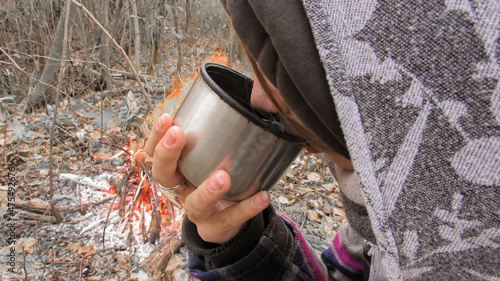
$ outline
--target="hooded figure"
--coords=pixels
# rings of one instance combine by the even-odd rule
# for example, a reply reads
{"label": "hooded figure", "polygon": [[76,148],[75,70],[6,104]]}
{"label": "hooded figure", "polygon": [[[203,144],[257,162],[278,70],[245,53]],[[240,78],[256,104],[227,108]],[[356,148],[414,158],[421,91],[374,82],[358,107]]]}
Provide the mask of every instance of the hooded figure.
{"label": "hooded figure", "polygon": [[295,224],[284,216],[277,215],[271,207],[253,219],[230,241],[222,245],[204,242],[196,233],[196,226],[186,218],[183,232],[191,252],[189,268],[198,279],[209,280],[361,280],[369,276],[370,280],[471,280],[500,278],[499,254],[500,238],[500,80],[500,5],[495,1],[393,1],[307,0],[241,1],[221,0],[241,41],[268,80],[277,88],[287,105],[314,134],[333,151],[353,162],[354,172],[332,164],[331,168],[339,182],[343,204],[349,224],[343,227],[320,260],[309,247]]}

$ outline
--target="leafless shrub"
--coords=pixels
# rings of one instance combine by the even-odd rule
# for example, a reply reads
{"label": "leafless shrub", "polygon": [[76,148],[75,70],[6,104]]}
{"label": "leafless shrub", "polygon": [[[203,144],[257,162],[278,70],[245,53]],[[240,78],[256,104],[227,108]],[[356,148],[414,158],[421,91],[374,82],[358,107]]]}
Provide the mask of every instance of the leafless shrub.
{"label": "leafless shrub", "polygon": [[[222,46],[228,53],[236,48],[232,39],[230,25],[218,1],[210,0],[89,0],[82,2],[125,51],[128,56],[135,59],[137,69],[140,73],[168,79],[172,75],[191,75],[205,55]],[[3,77],[0,81],[1,95],[15,95],[18,102],[26,99],[40,83],[40,77],[46,67],[54,40],[58,24],[65,1],[59,0],[5,0],[0,2],[0,46],[13,59],[22,71],[9,61],[5,54],[0,53],[0,71]],[[69,62],[62,88],[66,94],[78,95],[87,91],[98,91],[108,89],[117,81],[112,81],[110,74],[115,70],[129,71],[122,55],[110,42],[103,32],[77,10],[71,18],[69,45],[66,58]],[[45,87],[42,99],[35,99],[39,103],[49,103],[53,101],[55,87]],[[20,88],[6,82],[6,70],[12,74]],[[134,22],[139,24],[134,30]],[[55,81],[48,81],[52,86]],[[137,7],[133,14],[133,6]]]}

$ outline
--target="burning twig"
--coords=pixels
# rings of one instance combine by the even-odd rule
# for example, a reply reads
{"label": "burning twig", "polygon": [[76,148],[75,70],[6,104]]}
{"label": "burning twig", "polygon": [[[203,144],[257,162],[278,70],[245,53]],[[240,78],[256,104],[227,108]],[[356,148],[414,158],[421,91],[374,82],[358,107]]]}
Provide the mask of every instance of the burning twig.
{"label": "burning twig", "polygon": [[[126,184],[131,173],[130,171],[125,178],[124,176],[124,178],[120,186],[118,190],[119,190],[120,196],[120,206],[121,208],[123,201],[123,206],[125,206],[125,195],[122,199],[122,194],[124,195],[125,193],[125,184]],[[104,227],[103,232],[103,236],[102,241],[103,247],[105,250],[105,233],[109,219],[109,217],[115,201],[118,196],[115,196],[109,209]],[[119,215],[123,215],[122,209],[120,208]]]}
{"label": "burning twig", "polygon": [[[120,189],[120,199],[119,210],[120,216],[124,217],[125,213],[126,201],[126,192],[125,188],[121,188],[123,189]],[[128,177],[127,178],[128,180]]]}
{"label": "burning twig", "polygon": [[[151,181],[155,183],[151,185],[152,195],[152,202],[153,206],[152,211],[152,215],[150,227],[150,243],[155,244],[159,239],[159,235],[161,231],[161,221],[159,207],[159,199],[157,195],[156,181]],[[140,164],[143,170],[147,175],[148,179],[152,179],[151,174],[144,163],[140,161]],[[169,214],[174,214],[174,211],[170,201],[166,201],[167,205],[169,208]],[[181,205],[174,201],[180,209]]]}
{"label": "burning twig", "polygon": [[[159,208],[159,199],[157,195],[157,191],[154,185],[152,187],[151,186],[153,195],[152,200],[153,205],[152,214],[150,225],[150,243],[155,245],[159,238],[161,230],[161,217]],[[171,207],[171,205],[167,203],[170,207]]]}
{"label": "burning twig", "polygon": [[145,220],[145,216],[146,212],[145,209],[145,205],[142,205],[141,212],[141,227],[143,239],[144,243],[148,242],[148,238],[146,229]]}

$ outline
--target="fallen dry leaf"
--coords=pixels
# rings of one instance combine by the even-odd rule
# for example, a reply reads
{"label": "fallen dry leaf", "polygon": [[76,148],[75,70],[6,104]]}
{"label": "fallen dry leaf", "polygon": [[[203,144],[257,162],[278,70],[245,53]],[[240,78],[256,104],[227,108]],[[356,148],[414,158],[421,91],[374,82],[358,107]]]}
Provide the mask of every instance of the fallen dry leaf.
{"label": "fallen dry leaf", "polygon": [[333,182],[335,183],[326,183],[321,186],[323,187],[330,192],[333,192],[338,185],[337,182]]}
{"label": "fallen dry leaf", "polygon": [[335,207],[334,210],[334,215],[344,217],[345,215],[343,209],[342,209]]}
{"label": "fallen dry leaf", "polygon": [[321,223],[323,221],[323,217],[326,215],[324,213],[318,210],[308,210],[307,213],[307,217],[311,220],[313,220]]}
{"label": "fallen dry leaf", "polygon": [[15,243],[18,245],[17,252],[20,253],[25,253],[30,254],[28,253],[33,253],[34,249],[34,247],[36,244],[36,240],[32,238],[21,238]]}
{"label": "fallen dry leaf", "polygon": [[49,174],[50,170],[48,169],[41,169],[39,172],[41,178],[46,178]]}
{"label": "fallen dry leaf", "polygon": [[319,174],[315,172],[312,172],[307,174],[307,179],[308,179],[314,182],[319,182],[323,179],[322,178]]}
{"label": "fallen dry leaf", "polygon": [[79,249],[78,249],[77,253],[80,255],[89,255],[94,253],[95,251],[95,250],[93,245],[89,246],[85,245],[87,246],[84,246]]}
{"label": "fallen dry leaf", "polygon": [[83,242],[76,242],[74,243],[69,243],[66,248],[66,249],[75,254],[76,254],[79,249],[84,246]]}
{"label": "fallen dry leaf", "polygon": [[170,259],[166,269],[166,271],[171,271],[175,270],[175,269],[180,267],[182,262],[178,256],[174,255],[170,258]]}
{"label": "fallen dry leaf", "polygon": [[333,212],[333,208],[327,205],[324,205],[322,209],[322,211],[326,214],[332,214]]}
{"label": "fallen dry leaf", "polygon": [[112,155],[112,153],[111,152],[107,152],[99,151],[93,155],[93,160],[97,162],[98,161],[102,161],[104,159],[109,159]]}

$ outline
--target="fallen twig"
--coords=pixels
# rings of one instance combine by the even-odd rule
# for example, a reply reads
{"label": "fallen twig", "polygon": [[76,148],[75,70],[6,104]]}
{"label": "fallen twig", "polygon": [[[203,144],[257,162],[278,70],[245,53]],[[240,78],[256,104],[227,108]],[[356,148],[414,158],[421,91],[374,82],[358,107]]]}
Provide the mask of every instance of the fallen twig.
{"label": "fallen twig", "polygon": [[[106,90],[101,93],[109,97],[119,96],[127,94],[129,91],[136,92],[141,91],[140,87],[124,87],[113,90]],[[151,87],[144,87],[145,91],[150,94],[153,95],[165,94],[168,96],[170,89],[169,87],[155,87],[149,88]]]}
{"label": "fallen twig", "polygon": [[[98,226],[103,222],[107,220],[107,218],[103,218],[90,224],[86,227],[80,231],[79,235],[81,235],[86,232]],[[120,215],[116,212],[114,214],[113,212],[111,216],[110,214],[110,219],[112,219]]]}
{"label": "fallen twig", "polygon": [[162,244],[147,257],[139,266],[148,272],[151,277],[154,273],[159,270],[163,270],[167,266],[170,259],[173,254],[178,251],[178,250],[184,243],[183,238],[179,239],[175,236],[171,236],[166,242]]}
{"label": "fallen twig", "polygon": [[[120,186],[119,191],[119,195],[116,195],[113,199],[112,203],[108,211],[103,231],[103,235],[102,242],[104,250],[105,248],[105,233],[109,219],[111,211],[113,207],[115,201],[118,196],[120,196],[120,206],[122,205],[122,200],[124,203],[124,197],[122,198],[121,194],[125,194],[125,185],[128,181],[131,172],[129,172],[126,177],[124,177]],[[119,215],[122,216],[122,211],[120,207],[119,212]]]}
{"label": "fallen twig", "polygon": [[38,221],[54,223],[58,222],[57,221],[57,220],[54,216],[50,216],[33,213],[23,210],[14,209],[14,213],[18,214],[27,218],[34,219]]}
{"label": "fallen twig", "polygon": [[[31,211],[40,213],[45,214],[51,213],[51,205],[43,202],[31,200],[27,201],[23,201],[17,200],[17,201],[9,203],[19,208],[22,208]],[[54,205],[54,209],[58,212],[65,214],[80,212],[80,213],[84,214],[87,208],[92,207],[96,207],[101,205],[107,203],[114,198],[108,198],[97,202],[88,204],[86,208],[82,208],[82,206],[72,207],[63,207]]]}

